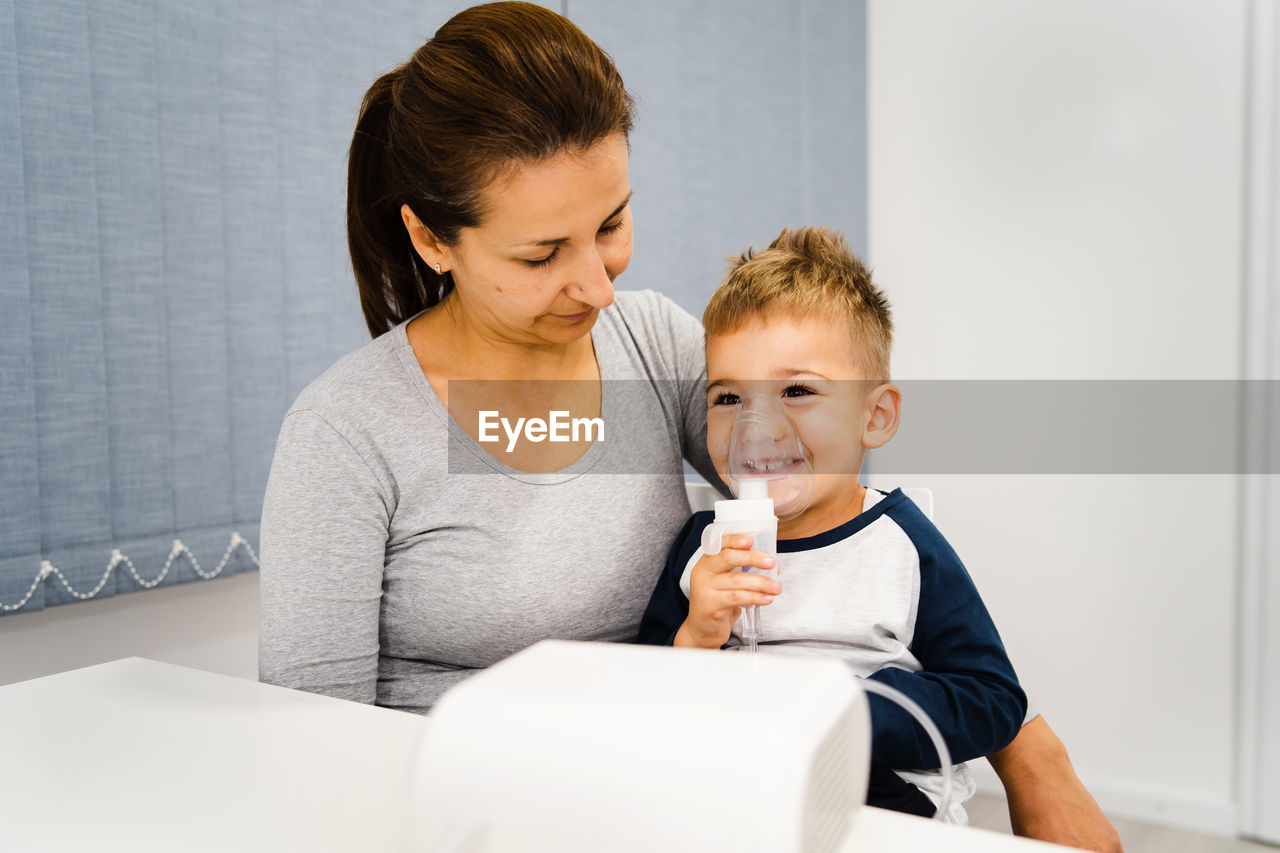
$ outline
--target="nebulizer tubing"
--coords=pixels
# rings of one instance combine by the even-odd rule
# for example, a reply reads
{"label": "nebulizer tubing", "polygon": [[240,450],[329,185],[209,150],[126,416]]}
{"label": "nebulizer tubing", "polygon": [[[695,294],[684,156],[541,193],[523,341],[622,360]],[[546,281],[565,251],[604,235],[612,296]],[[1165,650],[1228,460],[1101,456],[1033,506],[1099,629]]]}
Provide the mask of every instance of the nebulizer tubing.
{"label": "nebulizer tubing", "polygon": [[[743,607],[743,637],[747,642],[747,652],[752,653],[758,652],[758,643],[762,635],[760,624],[759,605],[751,604]],[[739,489],[739,500],[767,500],[772,504],[768,491],[768,482],[762,479],[742,480]],[[763,548],[771,553],[776,558],[776,515],[772,521],[773,529],[770,535],[766,533],[767,542],[758,542],[759,537],[753,537],[752,547],[757,550]],[[749,572],[749,567],[742,567],[740,571]]]}
{"label": "nebulizer tubing", "polygon": [[943,782],[938,804],[934,816],[934,820],[943,820],[950,806],[953,795],[953,779],[954,773],[949,750],[941,733],[937,726],[917,703],[900,691],[881,682],[868,678],[862,678],[858,680],[864,690],[890,700],[904,709],[919,723],[931,740],[938,755]]}
{"label": "nebulizer tubing", "polygon": [[748,605],[744,614],[744,630],[747,640],[747,649],[749,653],[757,653],[758,649],[758,642],[761,635],[759,625],[759,605]]}

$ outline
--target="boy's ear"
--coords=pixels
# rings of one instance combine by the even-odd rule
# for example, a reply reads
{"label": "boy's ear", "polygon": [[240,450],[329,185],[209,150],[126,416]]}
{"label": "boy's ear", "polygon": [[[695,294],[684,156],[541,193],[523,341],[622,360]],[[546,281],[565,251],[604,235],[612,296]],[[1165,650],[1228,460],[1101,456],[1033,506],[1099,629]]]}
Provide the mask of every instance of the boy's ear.
{"label": "boy's ear", "polygon": [[434,269],[437,264],[442,265],[442,271],[446,271],[449,267],[450,258],[447,246],[441,243],[430,230],[425,227],[407,204],[403,204],[401,208],[402,219],[415,251],[429,267]]}
{"label": "boy's ear", "polygon": [[862,444],[869,449],[875,449],[884,446],[896,433],[900,420],[901,394],[900,389],[892,383],[877,385],[867,396],[866,422],[863,432]]}

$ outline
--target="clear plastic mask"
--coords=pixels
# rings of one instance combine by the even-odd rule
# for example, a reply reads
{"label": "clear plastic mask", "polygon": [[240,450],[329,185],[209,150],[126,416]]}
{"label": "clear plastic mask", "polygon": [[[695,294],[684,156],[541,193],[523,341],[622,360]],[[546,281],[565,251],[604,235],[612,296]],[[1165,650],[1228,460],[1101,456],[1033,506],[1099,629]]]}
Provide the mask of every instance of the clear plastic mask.
{"label": "clear plastic mask", "polygon": [[814,491],[813,471],[797,429],[780,398],[761,393],[750,392],[742,395],[729,440],[728,463],[731,490],[736,498],[770,497],[774,502],[775,514],[780,520],[789,520],[802,514],[812,502]]}

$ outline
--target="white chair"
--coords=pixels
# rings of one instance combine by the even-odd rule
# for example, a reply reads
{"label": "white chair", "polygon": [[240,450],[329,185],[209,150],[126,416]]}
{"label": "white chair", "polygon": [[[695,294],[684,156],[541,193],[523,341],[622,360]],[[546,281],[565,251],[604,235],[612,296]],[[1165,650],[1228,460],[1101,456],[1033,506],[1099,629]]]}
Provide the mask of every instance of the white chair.
{"label": "white chair", "polygon": [[[714,510],[714,502],[725,498],[711,485],[701,482],[685,482],[686,490],[692,511]],[[928,488],[904,488],[902,492],[918,506],[924,515],[932,521],[934,517],[934,500],[932,490]]]}
{"label": "white chair", "polygon": [[931,489],[927,488],[902,488],[903,493],[914,502],[921,511],[930,521],[934,521],[934,497]]}

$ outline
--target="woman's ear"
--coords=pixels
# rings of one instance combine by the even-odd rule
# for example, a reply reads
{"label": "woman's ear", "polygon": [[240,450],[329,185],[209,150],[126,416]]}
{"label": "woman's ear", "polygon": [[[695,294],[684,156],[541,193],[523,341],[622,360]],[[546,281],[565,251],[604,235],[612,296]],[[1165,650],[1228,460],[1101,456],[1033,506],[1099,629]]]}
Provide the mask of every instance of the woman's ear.
{"label": "woman's ear", "polygon": [[430,230],[425,227],[407,204],[403,204],[401,208],[402,220],[415,250],[429,268],[434,270],[439,266],[439,272],[447,271],[449,264],[448,248],[441,243]]}
{"label": "woman's ear", "polygon": [[900,389],[894,384],[889,383],[876,386],[867,396],[867,418],[862,439],[863,446],[870,449],[882,448],[896,433],[900,420],[901,394]]}

